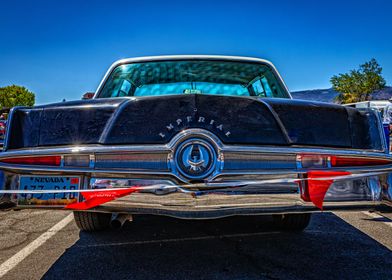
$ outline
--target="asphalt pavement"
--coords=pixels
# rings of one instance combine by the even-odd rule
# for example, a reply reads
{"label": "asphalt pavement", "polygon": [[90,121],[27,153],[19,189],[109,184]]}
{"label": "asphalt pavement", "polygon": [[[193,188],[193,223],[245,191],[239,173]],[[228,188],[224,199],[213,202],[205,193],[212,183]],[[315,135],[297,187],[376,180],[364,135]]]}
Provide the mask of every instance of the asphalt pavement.
{"label": "asphalt pavement", "polygon": [[68,211],[25,210],[19,211],[0,212],[0,279],[176,279],[392,279],[392,213],[351,212],[329,213],[314,214],[310,225],[303,233],[293,233],[281,232],[274,229],[270,217],[235,217],[212,220],[195,221],[153,216],[135,216],[134,221],[126,224],[122,229],[110,230],[92,234],[79,231]]}

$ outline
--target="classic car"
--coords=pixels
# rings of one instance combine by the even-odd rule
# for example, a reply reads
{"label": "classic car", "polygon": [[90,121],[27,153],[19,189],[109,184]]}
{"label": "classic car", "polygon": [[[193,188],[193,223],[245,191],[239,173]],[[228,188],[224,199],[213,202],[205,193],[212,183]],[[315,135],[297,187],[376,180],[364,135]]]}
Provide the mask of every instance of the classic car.
{"label": "classic car", "polygon": [[209,219],[237,215],[271,215],[277,227],[288,230],[303,230],[309,224],[311,213],[320,211],[373,209],[392,206],[392,159],[388,151],[379,112],[370,108],[359,109],[330,104],[292,99],[288,90],[274,66],[268,61],[256,58],[221,56],[160,56],[120,60],[112,65],[94,94],[86,94],[83,100],[31,107],[15,107],[10,114],[3,152],[0,156],[1,183],[0,192],[2,209],[57,209],[74,211],[75,221],[81,230],[92,231],[103,229],[111,225],[120,226],[133,215],[142,214],[164,215],[187,219]]}
{"label": "classic car", "polygon": [[343,106],[347,106],[357,108],[372,108],[377,109],[380,113],[382,117],[383,120],[384,132],[386,136],[387,146],[390,152],[391,152],[391,136],[392,138],[391,131],[392,125],[388,119],[386,115],[386,107],[392,102],[389,100],[373,100],[371,101],[365,101],[346,104]]}

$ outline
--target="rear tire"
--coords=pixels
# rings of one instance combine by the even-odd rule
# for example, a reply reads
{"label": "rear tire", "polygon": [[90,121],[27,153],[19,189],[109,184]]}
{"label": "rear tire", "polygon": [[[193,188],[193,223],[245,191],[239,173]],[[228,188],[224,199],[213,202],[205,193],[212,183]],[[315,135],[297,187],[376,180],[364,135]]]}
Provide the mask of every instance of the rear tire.
{"label": "rear tire", "polygon": [[110,223],[112,214],[110,213],[87,212],[80,211],[75,211],[73,212],[74,216],[74,219],[79,229],[83,231],[90,232],[98,231],[106,229],[110,226]]}
{"label": "rear tire", "polygon": [[273,219],[274,225],[278,228],[282,230],[291,231],[302,231],[309,225],[311,218],[311,213],[306,213],[304,214],[289,214],[277,215],[273,215]]}

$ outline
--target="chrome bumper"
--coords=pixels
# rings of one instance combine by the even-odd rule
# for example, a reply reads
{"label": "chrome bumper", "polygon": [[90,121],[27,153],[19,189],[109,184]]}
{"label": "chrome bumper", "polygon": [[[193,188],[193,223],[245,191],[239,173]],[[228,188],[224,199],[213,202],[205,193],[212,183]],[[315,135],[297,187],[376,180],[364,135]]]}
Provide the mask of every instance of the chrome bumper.
{"label": "chrome bumper", "polygon": [[[288,194],[248,195],[210,194],[198,197],[191,194],[185,194],[172,194],[160,197],[156,196],[140,194],[130,195],[102,205],[94,209],[95,211],[108,212],[118,212],[122,213],[164,215],[179,218],[192,219],[215,218],[237,215],[251,215],[274,214],[295,213],[316,212],[320,210],[311,203],[302,201],[297,194]],[[352,201],[328,202],[324,204],[324,210],[328,211],[339,210],[351,210],[374,209],[381,203],[366,201]]]}
{"label": "chrome bumper", "polygon": [[[237,215],[300,213],[321,211],[312,202],[303,200],[300,193],[300,189],[297,183],[289,182],[284,182],[266,185],[257,185],[253,180],[248,186],[245,181],[241,181],[244,185],[240,187],[219,188],[199,191],[180,188],[170,188],[170,192],[166,192],[162,189],[152,192],[151,191],[132,194],[104,204],[94,209],[96,211],[123,212],[135,214],[145,214],[166,215],[181,218],[214,218]],[[379,206],[384,205],[392,207],[392,174],[386,174],[350,180],[338,181],[332,184],[325,196],[323,210],[327,211],[340,210],[356,210],[375,209]]]}
{"label": "chrome bumper", "polygon": [[[195,219],[224,217],[234,215],[246,215],[300,213],[321,211],[310,201],[304,200],[299,185],[295,180],[300,174],[287,175],[271,178],[232,178],[232,181],[217,181],[209,185],[181,185],[166,178],[160,178],[153,180],[145,178],[132,179],[124,178],[108,178],[84,177],[84,189],[90,189],[97,186],[98,182],[106,182],[99,188],[123,188],[141,184],[140,191],[103,204],[88,211],[165,215],[174,217]],[[357,210],[374,209],[384,205],[392,208],[392,173],[385,172],[369,176],[362,176],[360,172],[357,172],[358,177],[335,181],[330,187],[325,197],[323,211],[342,210]],[[17,209],[30,208],[62,209],[57,206],[17,206],[15,196],[3,195],[0,201],[0,207]],[[7,174],[4,181],[11,182],[11,189],[18,189],[18,175]]]}

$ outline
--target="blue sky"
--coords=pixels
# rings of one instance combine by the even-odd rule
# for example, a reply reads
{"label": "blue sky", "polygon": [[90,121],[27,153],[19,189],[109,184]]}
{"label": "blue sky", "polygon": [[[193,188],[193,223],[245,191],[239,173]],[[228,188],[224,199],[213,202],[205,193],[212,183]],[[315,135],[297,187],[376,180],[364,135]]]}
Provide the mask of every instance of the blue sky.
{"label": "blue sky", "polygon": [[392,0],[353,1],[336,0],[320,1],[245,1],[212,1],[139,1],[21,1],[0,1],[0,86],[16,84],[25,86],[35,93],[38,104],[60,101],[64,98],[68,100],[79,99],[82,93],[95,90],[108,67],[117,59],[137,56],[171,54],[220,54],[254,56],[271,60],[277,67],[291,91],[330,87],[329,79],[332,75],[350,70],[373,57],[377,59],[384,69],[383,74],[390,86],[392,82]]}

